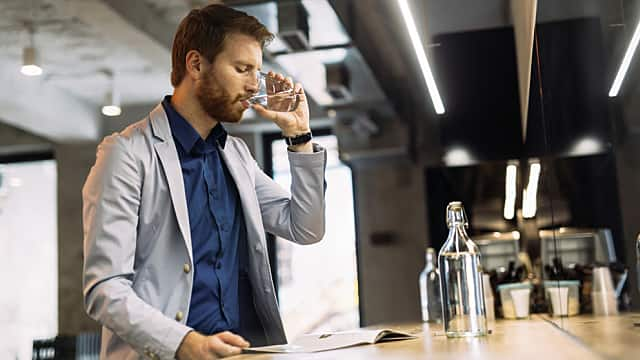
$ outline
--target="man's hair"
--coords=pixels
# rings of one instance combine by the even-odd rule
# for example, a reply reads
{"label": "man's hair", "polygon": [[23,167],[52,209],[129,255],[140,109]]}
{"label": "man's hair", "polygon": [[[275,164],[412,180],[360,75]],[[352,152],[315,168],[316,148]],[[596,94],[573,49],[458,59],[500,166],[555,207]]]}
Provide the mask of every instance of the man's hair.
{"label": "man's hair", "polygon": [[172,48],[172,65],[171,82],[174,87],[178,86],[184,78],[186,71],[186,56],[189,51],[196,50],[204,56],[209,62],[213,62],[218,54],[223,50],[225,41],[230,34],[237,33],[251,36],[257,40],[263,49],[275,36],[261,23],[256,18],[245,13],[219,4],[212,4],[200,9],[193,9],[180,23],[174,38]]}

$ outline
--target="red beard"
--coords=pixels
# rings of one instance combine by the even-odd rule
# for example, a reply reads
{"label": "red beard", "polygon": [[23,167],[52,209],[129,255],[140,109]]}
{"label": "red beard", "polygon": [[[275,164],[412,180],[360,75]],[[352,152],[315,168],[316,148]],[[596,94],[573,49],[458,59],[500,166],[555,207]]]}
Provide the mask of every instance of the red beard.
{"label": "red beard", "polygon": [[243,107],[233,106],[243,98],[239,96],[232,100],[231,95],[220,86],[214,79],[213,74],[209,73],[205,75],[200,86],[196,86],[196,97],[201,106],[208,115],[219,122],[225,122],[236,123],[241,120],[244,109]]}

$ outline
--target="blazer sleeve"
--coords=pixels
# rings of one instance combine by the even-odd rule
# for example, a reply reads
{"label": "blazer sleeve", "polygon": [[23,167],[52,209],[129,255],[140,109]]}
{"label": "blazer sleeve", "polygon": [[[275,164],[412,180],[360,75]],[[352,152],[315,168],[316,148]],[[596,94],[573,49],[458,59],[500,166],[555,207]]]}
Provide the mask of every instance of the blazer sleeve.
{"label": "blazer sleeve", "polygon": [[121,135],[113,135],[108,137],[99,145],[95,164],[90,171],[82,192],[83,200],[84,263],[83,272],[83,292],[85,309],[88,315],[102,324],[128,343],[140,354],[154,353],[160,359],[174,359],[178,347],[190,328],[171,319],[139,298],[132,288],[136,247],[138,214],[141,198],[141,191],[143,183],[142,168],[129,148],[131,140]]}
{"label": "blazer sleeve", "polygon": [[325,172],[327,157],[326,150],[314,143],[314,153],[307,153],[287,152],[292,176],[292,183],[290,193],[284,189],[271,178],[264,173],[254,161],[253,165],[255,174],[255,188],[262,216],[263,223],[266,231],[282,238],[301,244],[310,244],[318,242],[323,238],[325,230]]}

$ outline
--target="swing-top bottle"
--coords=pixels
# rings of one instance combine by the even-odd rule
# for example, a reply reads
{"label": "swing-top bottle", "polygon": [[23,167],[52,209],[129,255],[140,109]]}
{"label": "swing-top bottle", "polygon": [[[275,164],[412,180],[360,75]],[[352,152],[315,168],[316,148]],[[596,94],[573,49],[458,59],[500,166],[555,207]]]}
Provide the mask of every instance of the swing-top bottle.
{"label": "swing-top bottle", "polygon": [[446,222],[449,229],[449,234],[446,242],[440,250],[438,258],[441,286],[444,330],[448,337],[459,337],[482,336],[487,334],[487,325],[483,289],[480,256],[479,249],[471,240],[467,234],[468,221],[461,202],[452,202],[447,206],[446,215]]}

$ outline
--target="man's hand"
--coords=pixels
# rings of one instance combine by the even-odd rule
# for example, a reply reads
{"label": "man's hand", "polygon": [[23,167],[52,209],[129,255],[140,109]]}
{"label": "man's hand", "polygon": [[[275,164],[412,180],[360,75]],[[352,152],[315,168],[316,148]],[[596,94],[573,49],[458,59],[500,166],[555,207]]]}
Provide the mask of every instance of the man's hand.
{"label": "man's hand", "polygon": [[209,336],[205,336],[195,331],[190,331],[184,338],[176,353],[176,357],[180,360],[203,359],[217,359],[229,356],[240,354],[243,348],[249,347],[251,345],[240,336],[227,331],[219,333]]}
{"label": "man's hand", "polygon": [[268,110],[257,104],[253,106],[254,110],[261,116],[274,122],[281,129],[284,136],[289,137],[293,137],[304,134],[310,131],[309,118],[309,108],[305,93],[300,82],[294,85],[291,78],[286,78],[281,74],[276,74],[271,72],[267,75],[280,85],[277,89],[292,89],[298,98],[299,102],[295,110],[289,112]]}

